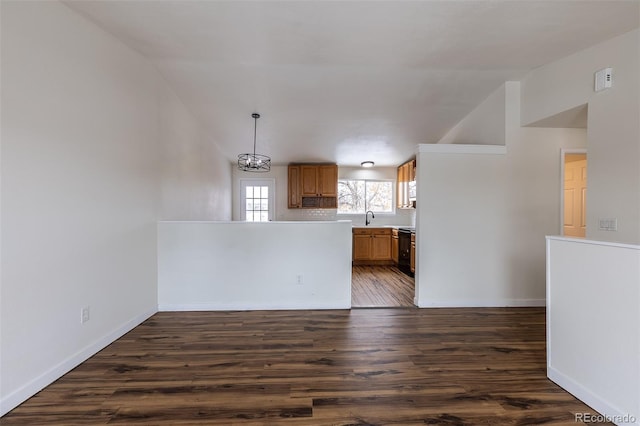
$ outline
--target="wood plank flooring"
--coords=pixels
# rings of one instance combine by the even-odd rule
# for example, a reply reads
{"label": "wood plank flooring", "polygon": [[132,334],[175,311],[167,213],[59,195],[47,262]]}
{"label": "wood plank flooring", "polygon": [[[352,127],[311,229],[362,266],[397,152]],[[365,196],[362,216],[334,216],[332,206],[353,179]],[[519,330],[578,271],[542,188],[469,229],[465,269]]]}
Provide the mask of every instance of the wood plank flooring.
{"label": "wood plank flooring", "polygon": [[414,307],[413,299],[414,301],[415,289],[414,278],[410,277],[403,273],[396,266],[352,266],[352,307]]}
{"label": "wood plank flooring", "polygon": [[543,308],[479,309],[367,309],[332,311],[277,311],[158,313],[1,419],[2,426],[17,425],[347,425],[574,425],[574,413],[594,412],[545,377],[545,312]]}

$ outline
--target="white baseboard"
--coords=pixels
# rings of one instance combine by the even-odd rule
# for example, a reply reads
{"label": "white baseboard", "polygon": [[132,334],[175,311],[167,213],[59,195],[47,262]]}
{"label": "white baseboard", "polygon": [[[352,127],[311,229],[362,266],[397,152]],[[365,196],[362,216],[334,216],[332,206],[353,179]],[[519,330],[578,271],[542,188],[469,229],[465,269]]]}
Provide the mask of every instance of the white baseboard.
{"label": "white baseboard", "polygon": [[481,308],[488,307],[546,307],[546,299],[508,299],[486,300],[481,300],[469,299],[467,300],[448,300],[440,301],[430,300],[419,302],[418,307],[423,308],[449,308],[466,307],[464,308],[475,307]]}
{"label": "white baseboard", "polygon": [[351,304],[349,303],[327,305],[323,304],[313,305],[315,304],[307,304],[303,306],[268,304],[263,305],[253,304],[225,304],[205,303],[203,304],[159,304],[158,309],[161,312],[184,311],[241,311],[264,310],[334,310],[351,309]]}
{"label": "white baseboard", "polygon": [[90,344],[76,353],[11,393],[0,400],[0,416],[3,416],[47,386],[52,383],[77,366],[137,326],[157,312],[157,309],[151,309],[133,318],[120,326],[108,334]]}
{"label": "white baseboard", "polygon": [[[561,387],[592,408],[599,413],[606,417],[608,421],[620,426],[622,425],[627,426],[631,425],[636,426],[640,426],[640,413],[625,413],[621,410],[615,407],[585,387],[559,371],[552,367],[548,366],[547,371],[547,377]],[[633,419],[633,421],[624,422],[614,421],[617,419],[624,419],[627,418]]]}

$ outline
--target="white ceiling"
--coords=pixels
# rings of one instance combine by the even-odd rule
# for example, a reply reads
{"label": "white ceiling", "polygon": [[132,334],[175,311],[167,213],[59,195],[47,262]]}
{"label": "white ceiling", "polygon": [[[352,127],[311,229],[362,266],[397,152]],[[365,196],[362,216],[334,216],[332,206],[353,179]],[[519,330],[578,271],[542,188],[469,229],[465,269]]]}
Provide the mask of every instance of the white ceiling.
{"label": "white ceiling", "polygon": [[409,158],[417,144],[435,142],[506,80],[518,80],[529,70],[640,26],[640,0],[616,1],[558,0],[376,1],[127,1],[65,1],[68,6],[80,12],[152,61],[187,106],[204,125],[207,140],[217,144],[232,162],[240,152],[251,151],[253,140],[253,112],[259,112],[257,152],[270,155],[278,165],[294,161],[331,161],[345,166],[372,159],[378,165],[396,165]]}

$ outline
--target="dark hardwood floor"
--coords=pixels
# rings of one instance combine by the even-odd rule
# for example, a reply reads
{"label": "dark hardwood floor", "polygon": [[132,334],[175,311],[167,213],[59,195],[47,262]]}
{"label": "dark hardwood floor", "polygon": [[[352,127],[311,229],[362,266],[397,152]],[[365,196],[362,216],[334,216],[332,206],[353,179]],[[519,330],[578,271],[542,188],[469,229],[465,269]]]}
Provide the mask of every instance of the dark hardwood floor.
{"label": "dark hardwood floor", "polygon": [[1,425],[83,425],[106,424],[129,425],[451,425],[574,425],[574,413],[594,412],[545,377],[545,312],[543,308],[492,309],[361,309],[350,311],[279,311],[158,313],[1,419]]}
{"label": "dark hardwood floor", "polygon": [[403,273],[396,266],[352,266],[352,307],[414,307],[415,284],[414,278],[410,277]]}

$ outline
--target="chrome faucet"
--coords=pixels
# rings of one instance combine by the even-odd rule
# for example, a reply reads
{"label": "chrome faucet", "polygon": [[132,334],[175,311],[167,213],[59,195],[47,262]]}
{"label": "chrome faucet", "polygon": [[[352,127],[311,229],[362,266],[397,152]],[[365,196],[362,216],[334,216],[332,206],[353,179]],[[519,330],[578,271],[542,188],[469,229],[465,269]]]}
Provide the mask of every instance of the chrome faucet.
{"label": "chrome faucet", "polygon": [[371,221],[368,216],[370,212],[371,214],[371,219],[374,219],[375,217],[373,211],[367,211],[366,214],[365,222],[365,226],[368,226],[371,222]]}

